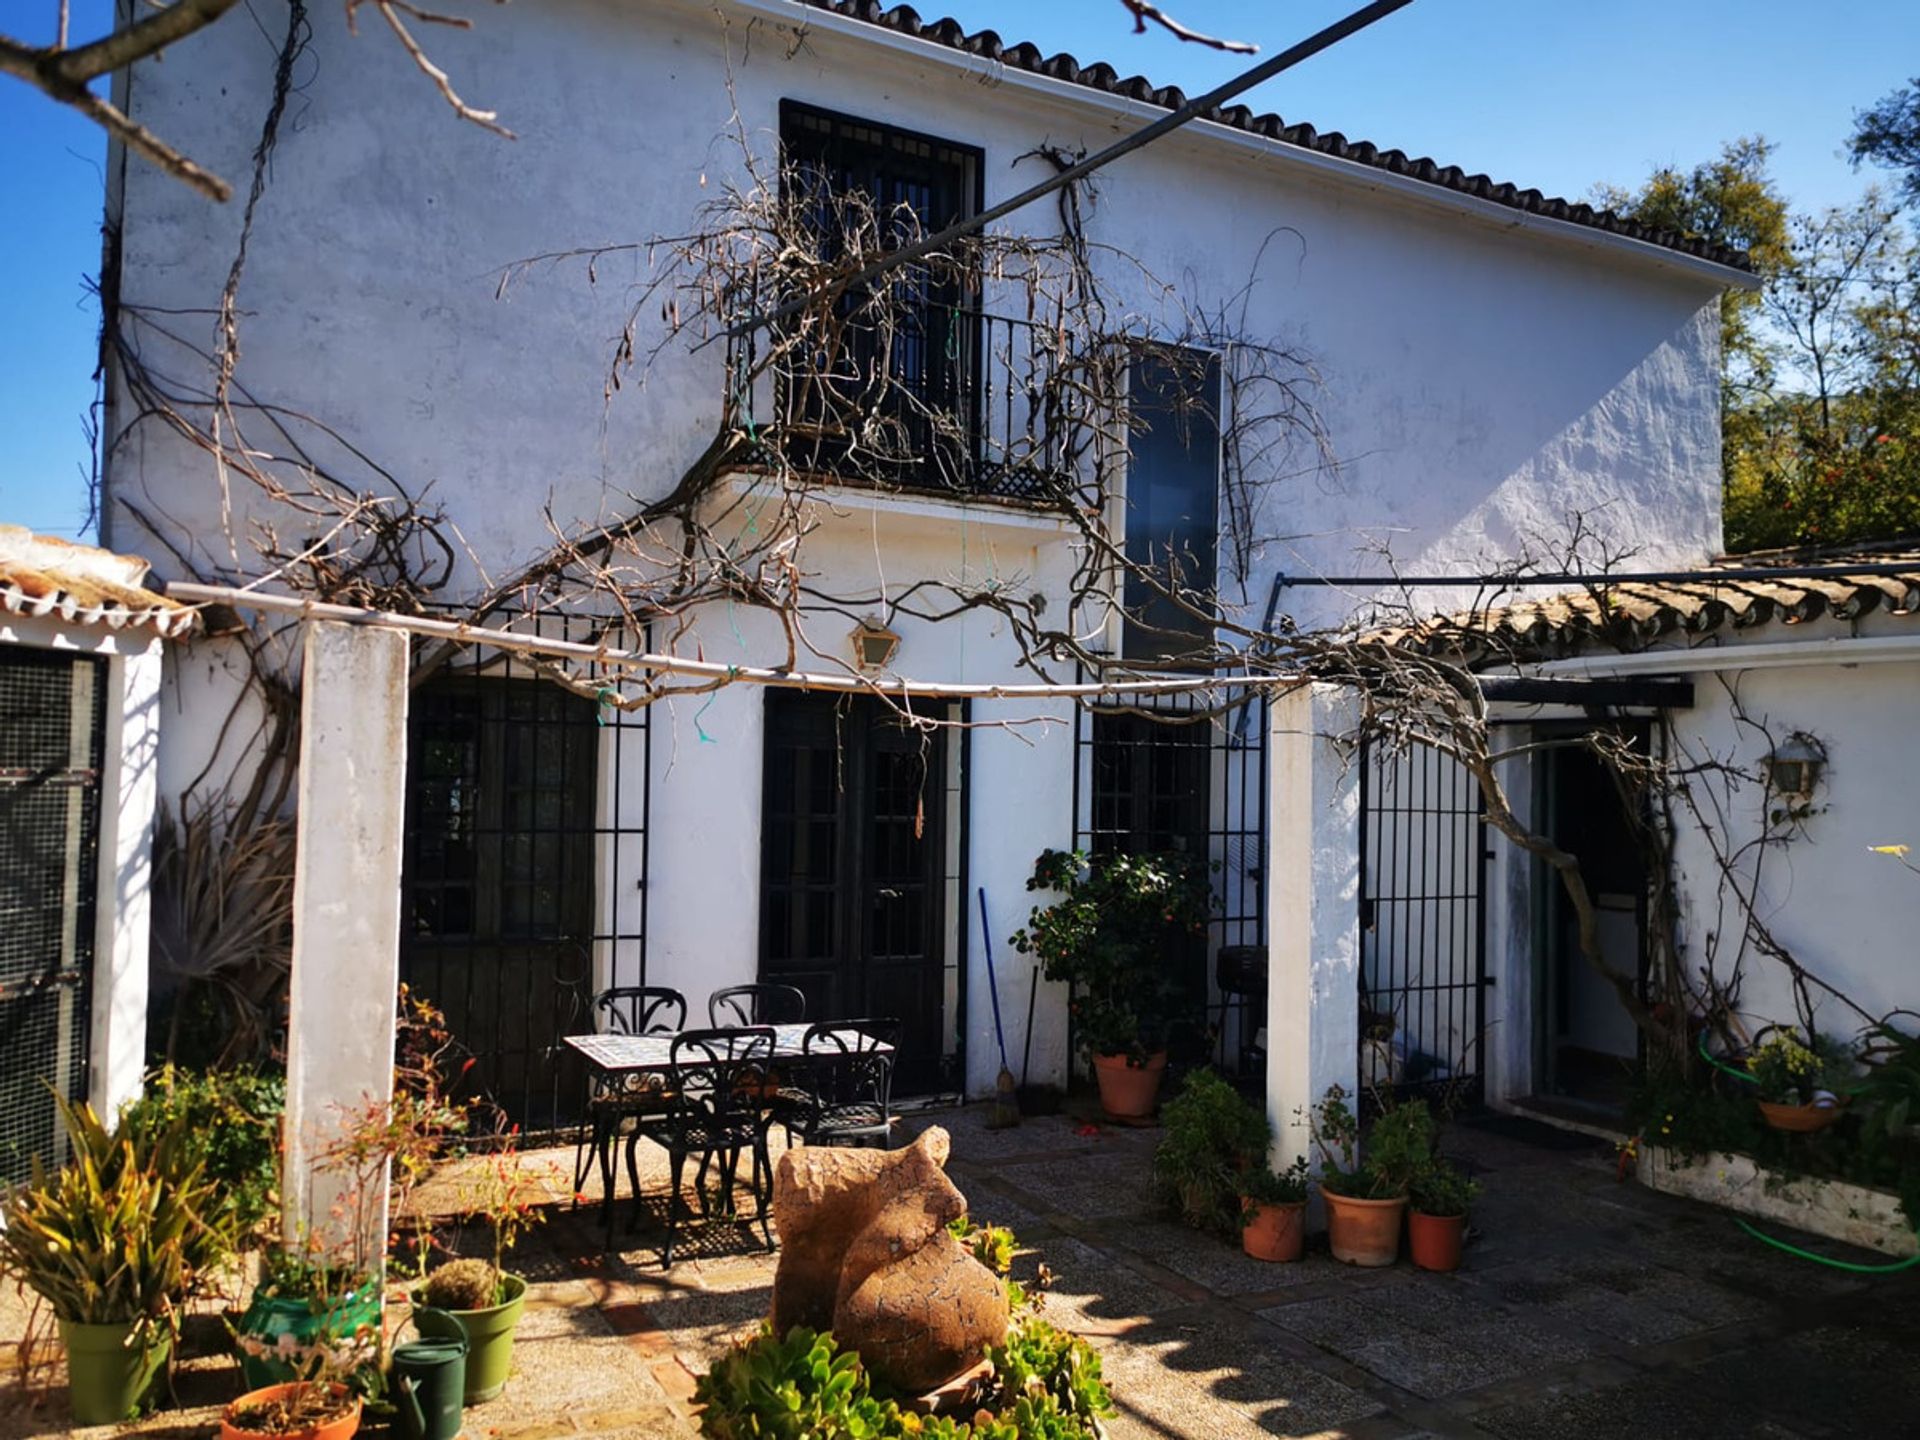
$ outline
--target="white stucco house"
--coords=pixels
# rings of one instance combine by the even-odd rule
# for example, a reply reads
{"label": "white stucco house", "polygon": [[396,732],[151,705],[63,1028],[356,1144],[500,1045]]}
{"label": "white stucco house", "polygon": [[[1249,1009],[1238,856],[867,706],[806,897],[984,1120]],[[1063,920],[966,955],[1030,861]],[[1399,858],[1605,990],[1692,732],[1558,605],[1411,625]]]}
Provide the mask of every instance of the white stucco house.
{"label": "white stucco house", "polygon": [[[1095,150],[1181,99],[1111,68],[855,0],[561,0],[489,11],[439,56],[519,137],[512,143],[454,120],[400,52],[316,23],[248,241],[236,382],[302,452],[377,489],[373,463],[454,517],[465,549],[449,558],[448,596],[542,553],[549,526],[598,523],[667,486],[710,432],[727,387],[719,349],[674,353],[609,401],[607,367],[643,273],[634,259],[531,271],[499,299],[499,276],[522,258],[682,231],[703,201],[742,176],[734,124],[755,155],[815,155],[920,196],[928,225],[966,216],[1040,178],[1036,149]],[[1353,816],[1319,802],[1327,777],[1257,716],[1216,726],[1164,726],[1059,701],[976,699],[927,754],[866,712],[807,695],[737,685],[631,712],[604,711],[498,664],[457,667],[417,684],[410,699],[401,972],[446,1008],[504,1101],[538,1122],[578,1089],[554,1068],[554,1037],[583,1022],[578,998],[610,984],[670,984],[700,1009],[713,988],[763,978],[798,983],[822,1011],[902,1016],[912,1045],[900,1088],[920,1093],[991,1091],[997,1066],[978,893],[985,893],[1014,1068],[1034,1081],[1062,1079],[1069,1055],[1064,999],[1003,944],[1030,903],[1023,884],[1043,846],[1187,846],[1219,865],[1213,945],[1285,943],[1320,967],[1342,904],[1348,957],[1358,955],[1357,868],[1308,871],[1313,846],[1356,854]],[[1143,445],[1112,483],[1115,524],[1167,504],[1205,548],[1223,612],[1258,625],[1277,601],[1302,626],[1338,620],[1368,601],[1347,587],[1286,588],[1281,577],[1370,572],[1385,541],[1406,575],[1485,568],[1584,521],[1643,568],[1696,569],[1721,550],[1718,296],[1752,281],[1738,256],[1467,172],[1236,107],[1168,137],[1102,172],[1084,227],[1099,248],[1131,257],[1108,276],[1120,324],[1174,342],[1170,293],[1187,313],[1236,309],[1243,329],[1306,357],[1328,458],[1229,504],[1217,431],[1231,424],[1231,397],[1210,396],[1214,430],[1157,453]],[[128,367],[198,374],[243,218],[130,159],[109,180],[111,299],[126,350],[115,358],[105,475],[107,542],[151,554],[167,577],[250,581],[268,568],[250,548],[269,510],[226,484],[206,452],[148,414]],[[1004,625],[988,611],[933,622],[887,602],[919,582],[1001,575],[1065,605],[1077,561],[1074,529],[1044,505],[952,479],[822,492],[803,557],[822,589],[875,597],[874,618],[899,638],[887,673],[980,685],[1030,678]],[[264,0],[256,24],[218,24],[121,78],[127,110],[221,173],[245,176],[269,101],[285,8]],[[205,639],[169,661],[156,783],[162,796],[249,765],[230,652]],[[729,603],[675,618],[675,653],[744,665],[778,664],[785,641],[774,616]],[[1518,893],[1508,860],[1482,889],[1458,889],[1462,912]],[[1055,234],[1058,208],[1041,203],[998,228]],[[1270,831],[1269,791],[1319,797]],[[1502,1086],[1530,1087],[1519,1053],[1488,1063]],[[1496,922],[1486,956],[1524,944],[1517,919]],[[310,538],[282,514],[283,545]]]}

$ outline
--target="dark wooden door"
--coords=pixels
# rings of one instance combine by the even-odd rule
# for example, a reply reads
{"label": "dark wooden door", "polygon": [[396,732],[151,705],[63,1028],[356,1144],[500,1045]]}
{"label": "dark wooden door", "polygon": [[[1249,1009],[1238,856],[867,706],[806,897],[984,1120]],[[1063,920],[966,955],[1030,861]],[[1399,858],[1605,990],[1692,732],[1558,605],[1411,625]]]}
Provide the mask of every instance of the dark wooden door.
{"label": "dark wooden door", "polygon": [[427,684],[410,698],[402,976],[418,996],[442,1008],[455,1041],[474,1057],[466,1092],[487,1094],[527,1131],[542,1130],[574,1120],[585,1086],[576,1062],[558,1041],[575,1022],[580,989],[591,982],[596,729],[593,704],[543,681],[461,677]]}
{"label": "dark wooden door", "polygon": [[904,1025],[895,1085],[898,1094],[930,1093],[943,1085],[946,1026],[944,998],[945,904],[945,735],[908,731],[877,701],[773,693],[768,696],[762,836],[760,978],[795,985],[807,994],[809,1019],[895,1016]]}

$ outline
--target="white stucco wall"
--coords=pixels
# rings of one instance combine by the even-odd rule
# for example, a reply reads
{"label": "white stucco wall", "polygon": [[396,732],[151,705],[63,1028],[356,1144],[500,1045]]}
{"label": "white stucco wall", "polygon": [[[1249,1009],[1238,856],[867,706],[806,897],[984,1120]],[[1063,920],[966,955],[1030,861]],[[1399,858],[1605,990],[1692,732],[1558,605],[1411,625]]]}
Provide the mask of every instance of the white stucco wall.
{"label": "white stucco wall", "polygon": [[[340,438],[297,426],[309,452],[371,486],[345,453],[347,441],[455,516],[475,563],[494,573],[545,548],[545,511],[588,524],[666,488],[709,432],[721,396],[718,352],[671,357],[606,403],[605,375],[645,260],[607,257],[591,286],[579,264],[534,267],[497,300],[501,271],[528,256],[685,230],[695,209],[742,172],[727,126],[735,109],[754,149],[770,156],[783,97],[982,146],[988,203],[1040,178],[1038,162],[1014,163],[1039,142],[1094,147],[1140,122],[1131,102],[978,68],[941,48],[849,39],[815,13],[803,44],[779,28],[779,5],[564,0],[488,10],[472,32],[431,37],[466,97],[499,111],[520,137],[511,143],[456,121],[399,50],[371,30],[355,40],[322,11],[257,216],[243,289],[239,377],[253,396],[316,416]],[[1266,143],[1202,126],[1128,159],[1101,176],[1090,237],[1129,253],[1203,307],[1246,292],[1248,332],[1295,347],[1312,361],[1338,471],[1289,478],[1265,494],[1255,532],[1268,538],[1226,598],[1258,622],[1275,572],[1374,570],[1362,547],[1385,536],[1413,572],[1492,561],[1563,533],[1573,510],[1649,565],[1697,561],[1719,547],[1716,279],[1643,247],[1634,255],[1592,232],[1490,212],[1441,193],[1400,195],[1379,172],[1271,154]],[[661,707],[653,742],[649,979],[703,992],[753,973],[761,697],[741,691]],[[1017,577],[1063,599],[1070,552],[1055,532],[996,522],[989,507],[900,513],[861,503],[830,519],[807,545],[806,565],[845,593],[957,575]],[[131,112],[244,189],[285,11],[265,0],[257,24],[212,26],[130,77]],[[967,887],[987,886],[999,943],[1025,913],[1024,878],[1037,850],[1072,838],[1072,729],[973,732]],[[121,301],[172,313],[165,328],[204,346],[238,233],[240,205],[214,206],[135,161],[123,173]],[[221,494],[205,455],[146,425],[108,457],[110,541],[167,560],[126,506],[165,516],[169,536],[209,572],[246,568],[222,538]],[[976,681],[1008,674],[1012,649],[980,618],[930,628],[903,622],[902,673]],[[197,774],[221,701],[218,662],[199,649],[176,668],[162,767],[174,784]],[[716,612],[682,648],[767,662],[784,654],[770,625]],[[995,1069],[977,924],[967,923],[969,1077],[977,1088]],[[1120,312],[1134,329],[1168,329],[1172,307],[1114,266]],[[1034,1079],[1057,1078],[1065,1042],[1056,996],[1036,1028]],[[150,325],[133,334],[157,370],[189,369],[192,357]],[[1298,590],[1283,605],[1304,620],[1332,618],[1352,596]],[[1026,970],[1001,943],[1003,1000],[1023,1012]],[[1045,204],[1018,222],[1044,232],[1058,221]],[[257,506],[243,488],[231,496],[240,522]]]}

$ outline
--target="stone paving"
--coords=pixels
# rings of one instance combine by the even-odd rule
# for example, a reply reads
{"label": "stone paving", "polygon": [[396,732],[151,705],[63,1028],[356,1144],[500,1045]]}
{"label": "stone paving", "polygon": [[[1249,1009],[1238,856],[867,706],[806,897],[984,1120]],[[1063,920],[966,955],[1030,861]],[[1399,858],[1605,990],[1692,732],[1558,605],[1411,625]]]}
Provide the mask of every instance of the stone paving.
{"label": "stone paving", "polygon": [[[1723,1214],[1615,1181],[1610,1148],[1513,1121],[1462,1122],[1446,1148],[1475,1167],[1486,1187],[1461,1272],[1354,1271],[1311,1249],[1301,1264],[1267,1265],[1152,1214],[1145,1184],[1155,1131],[1082,1126],[1068,1116],[1026,1120],[1014,1131],[987,1131],[977,1109],[926,1117],[954,1132],[952,1173],[981,1221],[1011,1225],[1023,1245],[1015,1274],[1031,1282],[1042,1259],[1054,1275],[1046,1313],[1095,1343],[1122,1411],[1109,1427],[1115,1440],[1283,1435],[1395,1440],[1431,1435],[1543,1440],[1550,1436],[1729,1437],[1920,1436],[1920,1270],[1892,1277],[1857,1276],[1792,1258],[1751,1241]],[[692,1378],[765,1314],[773,1265],[754,1232],[728,1225],[702,1236],[689,1258],[663,1273],[648,1235],[622,1232],[617,1255],[602,1256],[597,1206],[571,1207],[560,1175],[553,1221],[525,1243],[516,1263],[534,1281],[512,1382],[502,1399],[468,1413],[473,1440],[551,1440],[572,1435],[692,1437]],[[231,1367],[211,1357],[183,1367],[181,1400],[193,1404],[125,1429],[141,1435],[206,1435],[233,1382]],[[59,1433],[60,1400],[29,1410],[17,1388],[0,1388],[0,1439]],[[643,1192],[665,1189],[658,1167],[646,1168]],[[1873,1263],[1875,1258],[1820,1244],[1825,1253]]]}

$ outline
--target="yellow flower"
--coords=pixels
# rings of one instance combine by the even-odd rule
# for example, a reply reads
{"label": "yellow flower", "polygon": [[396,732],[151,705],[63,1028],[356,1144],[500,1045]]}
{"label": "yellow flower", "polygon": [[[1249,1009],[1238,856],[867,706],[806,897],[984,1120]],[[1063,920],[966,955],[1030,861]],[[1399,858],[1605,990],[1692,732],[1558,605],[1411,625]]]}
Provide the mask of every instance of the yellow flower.
{"label": "yellow flower", "polygon": [[1896,844],[1878,845],[1868,847],[1871,853],[1890,855],[1899,858],[1904,858],[1910,853],[1911,847],[1903,842]]}

